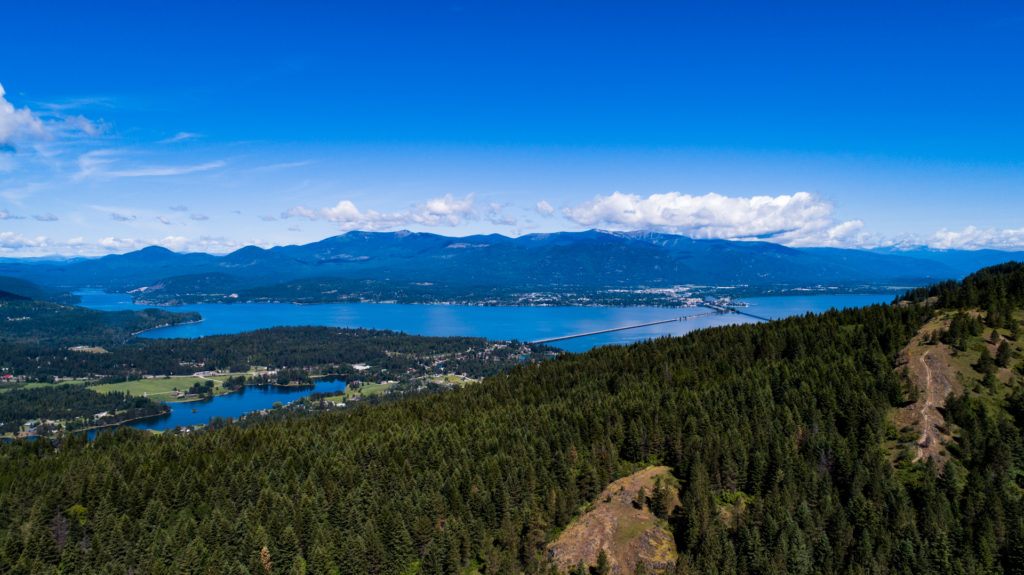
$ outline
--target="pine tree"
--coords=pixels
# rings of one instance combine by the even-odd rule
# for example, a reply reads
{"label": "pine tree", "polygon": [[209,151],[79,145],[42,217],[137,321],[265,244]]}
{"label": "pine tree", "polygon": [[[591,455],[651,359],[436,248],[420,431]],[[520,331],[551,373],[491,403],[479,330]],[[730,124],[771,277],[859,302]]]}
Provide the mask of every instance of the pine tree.
{"label": "pine tree", "polygon": [[1000,344],[997,350],[995,360],[995,364],[1000,367],[1004,368],[1008,367],[1012,357],[1012,350],[1008,342],[1004,340]]}
{"label": "pine tree", "polygon": [[993,372],[995,368],[995,362],[986,345],[982,350],[977,363],[975,365],[975,369],[982,374],[989,374]]}
{"label": "pine tree", "polygon": [[605,550],[602,548],[599,553],[594,570],[595,575],[609,575],[611,572],[611,567]]}

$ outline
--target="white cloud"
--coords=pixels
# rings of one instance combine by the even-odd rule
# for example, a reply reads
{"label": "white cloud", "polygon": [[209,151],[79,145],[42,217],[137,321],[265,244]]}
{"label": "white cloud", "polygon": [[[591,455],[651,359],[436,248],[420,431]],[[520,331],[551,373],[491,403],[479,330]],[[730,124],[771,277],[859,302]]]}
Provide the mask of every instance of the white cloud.
{"label": "white cloud", "polygon": [[165,225],[171,225],[171,222],[167,217],[163,216],[158,216],[156,219],[160,222]]}
{"label": "white cloud", "polygon": [[0,220],[24,219],[23,217],[10,214],[5,208],[0,211]]}
{"label": "white cloud", "polygon": [[17,109],[9,102],[4,97],[6,93],[2,85],[0,85],[0,147],[9,147],[14,148],[27,139],[45,138],[46,134],[44,123],[39,117],[27,108]]}
{"label": "white cloud", "polygon": [[191,252],[224,253],[241,248],[243,244],[223,237],[201,236],[196,239],[183,236],[168,235],[162,238],[156,239],[121,238],[111,236],[100,239],[94,243],[83,242],[79,237],[77,245],[65,244],[65,246],[73,248],[75,253],[82,255],[98,255],[106,253],[122,253],[138,250],[148,246],[157,245],[178,252]]}
{"label": "white cloud", "polygon": [[1024,248],[1024,228],[1016,229],[980,229],[974,226],[968,226],[961,232],[951,231],[944,228],[934,234],[924,242],[928,247],[938,249],[976,250],[980,249],[1017,250]]}
{"label": "white cloud", "polygon": [[173,251],[182,251],[186,250],[190,242],[188,238],[181,236],[167,236],[154,243]]}
{"label": "white cloud", "polygon": [[12,232],[0,232],[0,249],[7,250],[21,250],[35,248],[42,248],[47,246],[47,238],[42,236],[35,238],[28,238],[20,234]]}
{"label": "white cloud", "polygon": [[839,245],[852,239],[862,222],[837,222],[832,215],[832,205],[806,192],[775,196],[729,197],[714,193],[698,196],[675,192],[651,195],[645,198],[632,194],[614,193],[607,196],[597,196],[591,201],[567,208],[563,212],[568,219],[585,226],[607,226],[613,229],[650,229],[685,235],[701,239],[765,239],[789,245],[806,245],[814,242],[818,245]]}
{"label": "white cloud", "polygon": [[335,206],[315,210],[301,206],[296,206],[280,214],[283,219],[291,217],[304,217],[310,220],[325,220],[335,223],[343,231],[357,230],[378,231],[413,224],[428,226],[456,226],[466,219],[475,219],[478,215],[474,206],[474,195],[470,194],[460,199],[448,194],[443,197],[429,200],[424,203],[415,205],[405,211],[390,213],[383,213],[372,210],[361,211],[351,200],[341,200]]}
{"label": "white cloud", "polygon": [[134,221],[137,217],[134,215],[128,215],[122,214],[115,212],[111,212],[111,218],[116,221],[121,222],[127,222]]}
{"label": "white cloud", "polygon": [[311,210],[298,206],[289,210],[288,214],[302,216],[311,220],[322,219],[335,223],[343,232],[357,229],[372,231],[387,229],[403,225],[409,221],[408,215],[398,214],[383,214],[373,210],[362,212],[349,200],[341,200],[334,207],[324,208],[315,213]]}
{"label": "white cloud", "polygon": [[133,250],[140,246],[138,240],[112,237],[101,238],[97,243],[97,247],[104,251],[111,252],[124,252]]}
{"label": "white cloud", "polygon": [[55,215],[51,213],[36,215],[31,216],[36,220],[42,222],[48,222],[57,221],[59,218]]}
{"label": "white cloud", "polygon": [[209,219],[207,215],[202,214],[194,213],[190,215],[190,219],[196,221],[205,221]]}
{"label": "white cloud", "polygon": [[544,200],[537,202],[535,209],[539,215],[546,217],[554,213],[554,208],[551,204]]}
{"label": "white cloud", "polygon": [[416,206],[409,215],[411,221],[429,226],[436,226],[441,225],[456,226],[464,219],[473,219],[477,216],[474,207],[474,194],[470,193],[462,199],[455,199],[451,194],[447,194],[443,197],[429,200],[425,203]]}
{"label": "white cloud", "polygon": [[[47,141],[60,141],[79,136],[98,136],[102,131],[102,126],[82,116],[68,116],[50,109],[41,114],[33,111],[26,107],[17,108],[7,100],[4,87],[0,84],[0,152],[21,152],[26,149],[30,155],[46,158],[52,157],[60,152],[61,146],[54,144],[46,144]],[[0,171],[12,171],[15,167],[15,161],[8,156],[0,160]]]}

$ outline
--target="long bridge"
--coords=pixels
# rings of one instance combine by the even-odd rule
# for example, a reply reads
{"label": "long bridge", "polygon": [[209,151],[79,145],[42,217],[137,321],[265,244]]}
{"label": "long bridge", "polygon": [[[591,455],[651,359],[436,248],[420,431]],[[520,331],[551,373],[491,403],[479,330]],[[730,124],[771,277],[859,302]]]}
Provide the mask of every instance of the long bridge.
{"label": "long bridge", "polygon": [[601,334],[644,327],[717,315],[728,313],[733,313],[746,316],[762,321],[770,321],[770,319],[737,309],[735,307],[706,302],[700,305],[713,310],[705,313],[643,323],[569,335],[535,340],[530,342],[534,344],[541,344]]}
{"label": "long bridge", "polygon": [[736,308],[736,307],[713,303],[706,302],[700,305],[715,310],[717,310],[722,313],[733,313],[750,317],[762,321],[771,321],[771,319],[756,315]]}

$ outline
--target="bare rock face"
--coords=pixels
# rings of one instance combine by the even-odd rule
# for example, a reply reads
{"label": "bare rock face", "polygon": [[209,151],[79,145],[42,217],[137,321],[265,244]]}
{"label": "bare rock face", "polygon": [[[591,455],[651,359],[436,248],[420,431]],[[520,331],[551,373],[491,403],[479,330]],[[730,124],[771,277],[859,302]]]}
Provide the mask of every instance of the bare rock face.
{"label": "bare rock face", "polygon": [[[567,527],[557,540],[548,545],[547,552],[560,570],[566,571],[581,561],[587,565],[595,565],[601,550],[605,551],[612,572],[618,575],[632,575],[638,561],[642,561],[651,573],[670,572],[674,569],[677,552],[674,540],[663,521],[657,518],[647,507],[636,500],[641,489],[649,496],[653,493],[658,477],[667,485],[675,484],[668,467],[652,467],[613,482],[602,492],[592,510]],[[670,510],[679,504],[673,487]]]}

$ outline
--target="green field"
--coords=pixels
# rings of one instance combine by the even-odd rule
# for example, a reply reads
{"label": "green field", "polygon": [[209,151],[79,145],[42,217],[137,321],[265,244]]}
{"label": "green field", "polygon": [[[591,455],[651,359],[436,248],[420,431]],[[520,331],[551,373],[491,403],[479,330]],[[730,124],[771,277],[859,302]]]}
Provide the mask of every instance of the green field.
{"label": "green field", "polygon": [[[93,390],[100,393],[125,392],[135,396],[140,396],[144,395],[157,401],[178,402],[194,400],[196,398],[173,397],[172,392],[177,391],[186,391],[195,383],[205,381],[204,378],[194,377],[172,377],[170,378],[158,378],[135,380],[124,382],[90,386]],[[222,395],[230,392],[223,389],[219,380],[211,378],[214,382],[213,395]]]}
{"label": "green field", "polygon": [[393,384],[385,383],[363,383],[357,391],[347,387],[345,393],[325,398],[325,400],[337,402],[342,402],[350,400],[356,396],[366,397],[380,393],[391,388]]}
{"label": "green field", "polygon": [[31,382],[27,383],[22,383],[4,384],[0,385],[0,393],[5,393],[5,392],[17,389],[28,389],[51,386],[55,384],[44,382]]}
{"label": "green field", "polygon": [[456,385],[460,386],[478,382],[478,379],[468,378],[461,375],[449,374],[438,376],[432,376],[426,379],[434,383],[443,384]]}

